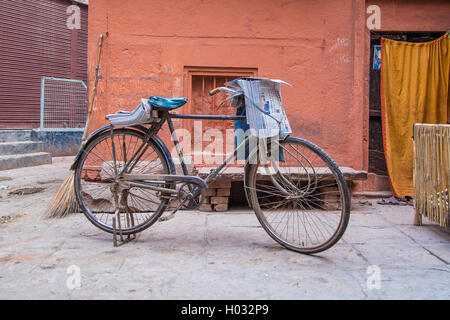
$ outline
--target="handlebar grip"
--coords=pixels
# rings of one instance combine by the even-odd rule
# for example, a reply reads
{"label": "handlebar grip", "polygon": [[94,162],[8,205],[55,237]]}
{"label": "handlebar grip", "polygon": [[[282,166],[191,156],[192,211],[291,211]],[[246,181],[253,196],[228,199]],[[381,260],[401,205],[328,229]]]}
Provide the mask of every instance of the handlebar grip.
{"label": "handlebar grip", "polygon": [[220,91],[218,88],[216,88],[212,90],[209,92],[210,97],[211,96],[212,96],[216,94]]}

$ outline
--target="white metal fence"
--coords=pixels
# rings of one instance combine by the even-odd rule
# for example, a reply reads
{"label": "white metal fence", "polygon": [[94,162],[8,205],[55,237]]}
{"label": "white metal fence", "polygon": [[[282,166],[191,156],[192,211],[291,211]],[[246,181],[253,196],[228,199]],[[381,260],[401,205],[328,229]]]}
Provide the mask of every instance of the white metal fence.
{"label": "white metal fence", "polygon": [[41,130],[61,131],[68,130],[84,130],[87,115],[87,85],[81,80],[66,79],[47,77],[42,77],[41,84],[41,113],[40,126]]}

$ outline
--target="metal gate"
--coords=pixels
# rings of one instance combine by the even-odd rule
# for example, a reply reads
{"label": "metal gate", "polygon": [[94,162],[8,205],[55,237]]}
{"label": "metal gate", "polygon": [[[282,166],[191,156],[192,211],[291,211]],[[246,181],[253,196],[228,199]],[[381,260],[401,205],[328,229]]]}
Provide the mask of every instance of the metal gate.
{"label": "metal gate", "polygon": [[69,130],[83,130],[85,126],[87,115],[87,85],[81,80],[66,79],[47,77],[42,77],[41,86],[41,103],[40,130],[60,131]]}

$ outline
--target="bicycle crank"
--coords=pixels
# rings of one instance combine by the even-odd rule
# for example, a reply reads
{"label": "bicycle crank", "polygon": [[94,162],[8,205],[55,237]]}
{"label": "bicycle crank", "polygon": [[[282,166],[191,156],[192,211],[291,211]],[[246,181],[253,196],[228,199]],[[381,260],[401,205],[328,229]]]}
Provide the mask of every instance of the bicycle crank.
{"label": "bicycle crank", "polygon": [[198,208],[202,203],[204,199],[204,189],[198,186],[193,185],[188,183],[184,183],[180,188],[178,192],[178,199],[180,203],[178,207],[182,207],[189,210],[194,210]]}

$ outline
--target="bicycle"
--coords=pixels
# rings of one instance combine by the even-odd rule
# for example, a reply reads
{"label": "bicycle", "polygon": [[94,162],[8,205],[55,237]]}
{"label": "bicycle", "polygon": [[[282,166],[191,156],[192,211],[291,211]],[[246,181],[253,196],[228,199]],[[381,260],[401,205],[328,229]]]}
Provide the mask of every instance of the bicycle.
{"label": "bicycle", "polygon": [[[165,98],[152,96],[148,99],[142,99],[142,103],[132,112],[120,111],[109,117],[111,123],[100,128],[91,134],[78,153],[71,169],[75,171],[75,191],[78,203],[88,220],[103,231],[123,235],[134,235],[153,225],[167,209],[169,202],[178,202],[171,215],[180,209],[197,209],[204,199],[204,191],[234,157],[251,144],[252,137],[248,136],[204,179],[189,174],[175,130],[171,119],[227,120],[245,120],[247,115],[197,115],[171,113],[187,102],[187,98]],[[300,253],[311,254],[326,250],[336,244],[345,232],[350,216],[350,195],[343,175],[333,160],[318,146],[304,139],[288,136],[282,139],[260,143],[249,151],[244,169],[244,188],[249,206],[253,209],[263,229],[277,242],[286,248]],[[184,175],[177,175],[172,157],[166,145],[157,135],[164,123],[168,125]],[[277,150],[282,153],[283,161],[273,156],[270,150]],[[210,96],[226,89],[222,87],[211,91]]]}

